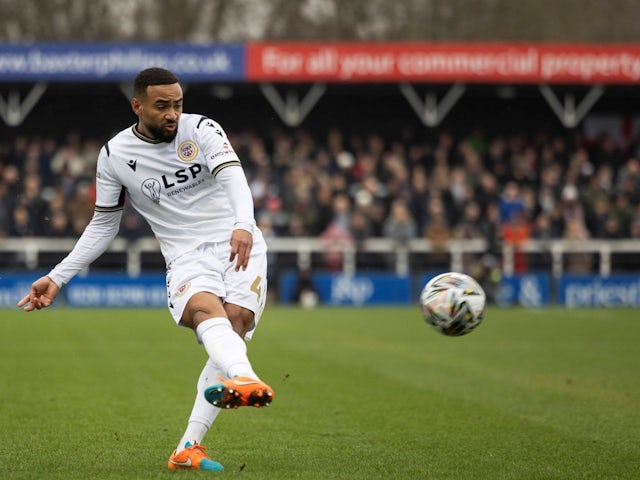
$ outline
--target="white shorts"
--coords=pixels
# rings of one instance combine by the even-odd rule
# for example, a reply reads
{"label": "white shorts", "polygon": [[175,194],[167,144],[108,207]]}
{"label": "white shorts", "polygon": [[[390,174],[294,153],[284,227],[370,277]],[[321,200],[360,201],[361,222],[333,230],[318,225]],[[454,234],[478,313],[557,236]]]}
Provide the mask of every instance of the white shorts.
{"label": "white shorts", "polygon": [[223,302],[237,305],[251,310],[254,314],[254,327],[246,334],[245,339],[250,339],[265,307],[267,292],[267,247],[260,231],[256,229],[253,236],[254,243],[246,270],[235,271],[236,262],[229,262],[230,248],[229,241],[203,244],[194,249],[183,254],[169,264],[166,277],[167,283],[168,307],[175,321],[179,323],[189,299],[198,292],[210,292],[221,298]]}

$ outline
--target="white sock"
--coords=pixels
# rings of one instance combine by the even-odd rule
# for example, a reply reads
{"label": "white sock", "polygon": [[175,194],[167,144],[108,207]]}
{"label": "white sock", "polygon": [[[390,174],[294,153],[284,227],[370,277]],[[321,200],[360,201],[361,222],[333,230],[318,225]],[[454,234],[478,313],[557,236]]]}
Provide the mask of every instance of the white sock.
{"label": "white sock", "polygon": [[221,372],[223,377],[228,378],[233,378],[237,376],[245,376],[255,379],[259,379],[252,367],[247,356],[247,349],[244,341],[233,329],[229,320],[223,317],[218,317],[206,320],[197,326],[196,331],[198,337],[204,346],[210,357]]}
{"label": "white sock", "polygon": [[193,444],[196,442],[200,445],[205,435],[221,410],[207,401],[204,396],[204,390],[209,386],[218,382],[218,376],[219,372],[212,360],[208,359],[200,375],[197,385],[197,393],[187,427],[176,450],[176,454],[186,447],[187,442]]}

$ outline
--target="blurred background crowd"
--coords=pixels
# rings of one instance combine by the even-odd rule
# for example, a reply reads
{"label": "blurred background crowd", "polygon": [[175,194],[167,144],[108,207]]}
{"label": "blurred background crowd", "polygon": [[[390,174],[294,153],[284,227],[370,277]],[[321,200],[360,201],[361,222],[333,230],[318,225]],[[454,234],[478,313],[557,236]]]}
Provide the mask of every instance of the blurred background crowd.
{"label": "blurred background crowd", "polygon": [[[476,128],[463,135],[442,130],[426,139],[408,127],[390,139],[375,130],[350,135],[335,127],[321,133],[302,129],[275,129],[267,137],[248,130],[228,131],[231,141],[242,160],[254,198],[257,221],[267,237],[292,237],[315,236],[336,241],[358,241],[372,237],[388,237],[400,242],[421,237],[430,239],[436,249],[450,239],[485,238],[492,249],[498,249],[503,241],[516,243],[529,239],[599,239],[640,238],[640,163],[634,142],[623,148],[607,133],[589,139],[577,130],[558,134],[541,132],[503,136]],[[105,139],[87,138],[73,132],[61,140],[22,134],[0,142],[0,237],[79,237],[92,215],[95,197],[94,175],[98,152]],[[147,225],[130,206],[126,208],[119,235],[131,240],[150,235]],[[568,271],[591,271],[594,265],[579,256]],[[340,257],[324,256],[324,268],[340,269]],[[527,257],[516,258],[516,271],[527,271]],[[368,268],[377,267],[375,258],[368,258]]]}

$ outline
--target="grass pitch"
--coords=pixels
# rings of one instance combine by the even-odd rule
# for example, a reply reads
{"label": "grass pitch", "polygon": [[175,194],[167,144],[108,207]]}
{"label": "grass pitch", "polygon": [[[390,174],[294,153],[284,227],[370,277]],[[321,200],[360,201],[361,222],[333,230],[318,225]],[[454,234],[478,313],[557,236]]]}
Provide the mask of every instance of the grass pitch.
{"label": "grass pitch", "polygon": [[222,412],[205,440],[214,458],[225,465],[225,473],[167,471],[165,462],[181,436],[192,405],[195,383],[206,356],[190,331],[176,327],[165,310],[73,310],[57,308],[39,312],[0,311],[0,478],[6,479],[147,479],[219,477],[257,479],[640,479],[640,312],[636,310],[490,309],[483,325],[466,337],[446,338],[422,322],[417,308],[323,308],[314,310],[268,307],[248,350],[257,371],[276,391],[272,407]]}

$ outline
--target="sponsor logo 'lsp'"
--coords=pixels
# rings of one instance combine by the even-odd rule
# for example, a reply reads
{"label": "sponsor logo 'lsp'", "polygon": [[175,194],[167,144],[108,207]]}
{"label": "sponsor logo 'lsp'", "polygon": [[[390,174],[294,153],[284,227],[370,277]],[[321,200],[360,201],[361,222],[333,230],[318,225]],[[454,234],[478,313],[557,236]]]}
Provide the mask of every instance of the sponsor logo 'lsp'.
{"label": "sponsor logo 'lsp'", "polygon": [[193,164],[187,169],[181,169],[176,171],[173,178],[166,175],[162,175],[162,180],[165,188],[169,188],[179,184],[187,182],[190,178],[194,180],[202,170],[202,166],[199,164]]}

